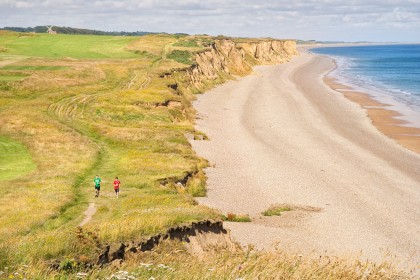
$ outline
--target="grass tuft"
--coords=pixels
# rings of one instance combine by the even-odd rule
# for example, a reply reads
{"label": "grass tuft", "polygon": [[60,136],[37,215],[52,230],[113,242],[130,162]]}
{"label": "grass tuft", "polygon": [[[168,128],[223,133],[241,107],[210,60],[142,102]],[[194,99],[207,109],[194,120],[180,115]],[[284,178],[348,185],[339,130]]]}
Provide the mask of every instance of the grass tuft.
{"label": "grass tuft", "polygon": [[285,205],[274,205],[276,206],[272,206],[262,213],[263,216],[281,216],[282,213],[285,212],[294,210],[289,206]]}
{"label": "grass tuft", "polygon": [[224,221],[235,222],[251,222],[251,217],[250,219],[249,215],[240,215],[232,213],[228,213],[227,216],[224,216],[223,214],[222,218]]}

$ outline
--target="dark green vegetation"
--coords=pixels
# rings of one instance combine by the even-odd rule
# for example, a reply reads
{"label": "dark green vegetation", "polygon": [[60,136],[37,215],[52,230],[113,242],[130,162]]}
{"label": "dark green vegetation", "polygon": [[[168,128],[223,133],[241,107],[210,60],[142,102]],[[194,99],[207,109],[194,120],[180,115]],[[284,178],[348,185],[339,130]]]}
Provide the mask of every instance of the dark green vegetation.
{"label": "dark green vegetation", "polygon": [[184,41],[180,41],[174,44],[174,46],[185,47],[199,47],[199,45],[198,45],[196,40],[182,40]]}
{"label": "dark green vegetation", "polygon": [[167,58],[172,59],[178,62],[185,64],[191,64],[192,62],[191,58],[192,56],[191,52],[179,50],[175,50],[168,54]]}

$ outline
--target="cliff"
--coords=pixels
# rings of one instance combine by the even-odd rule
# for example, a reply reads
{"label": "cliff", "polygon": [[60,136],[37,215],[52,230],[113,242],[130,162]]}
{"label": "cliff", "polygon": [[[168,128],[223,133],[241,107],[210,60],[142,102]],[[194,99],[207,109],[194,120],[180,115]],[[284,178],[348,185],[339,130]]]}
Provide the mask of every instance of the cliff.
{"label": "cliff", "polygon": [[158,77],[166,80],[166,84],[174,95],[168,97],[165,102],[157,103],[154,106],[162,106],[180,109],[191,121],[195,118],[195,112],[191,105],[191,101],[195,99],[194,94],[206,91],[218,84],[222,83],[237,76],[243,76],[251,73],[253,66],[257,65],[283,63],[289,61],[293,56],[298,55],[295,40],[253,39],[212,39],[211,43],[205,49],[191,54],[192,65],[185,68],[174,68],[169,71],[161,72]]}
{"label": "cliff", "polygon": [[224,81],[223,77],[227,75],[244,75],[250,73],[253,65],[265,64],[282,63],[290,60],[293,56],[298,54],[296,47],[296,42],[291,40],[272,40],[274,39],[243,42],[238,42],[228,39],[216,40],[207,50],[197,53],[194,58],[195,64],[188,70],[189,84],[198,88],[213,81],[217,83]]}

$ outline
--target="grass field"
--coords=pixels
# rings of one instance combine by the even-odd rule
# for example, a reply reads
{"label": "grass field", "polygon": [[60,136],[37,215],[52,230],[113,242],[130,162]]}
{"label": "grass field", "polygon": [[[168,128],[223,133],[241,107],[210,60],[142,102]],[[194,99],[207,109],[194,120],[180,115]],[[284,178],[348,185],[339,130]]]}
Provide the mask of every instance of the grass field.
{"label": "grass field", "polygon": [[[192,91],[182,89],[182,74],[173,77],[161,78],[163,73],[192,64],[193,53],[204,49],[213,39],[207,36],[150,35],[139,37],[124,37],[30,34],[0,32],[0,184],[5,187],[0,198],[0,278],[55,279],[78,279],[76,270],[51,271],[49,263],[60,260],[63,267],[74,268],[71,261],[82,258],[93,263],[98,259],[98,243],[103,245],[138,240],[162,232],[175,225],[209,219],[221,219],[221,213],[197,204],[192,196],[205,195],[205,176],[201,171],[208,163],[195,154],[186,138],[186,134],[197,135],[193,126],[195,115],[190,102],[194,99]],[[269,273],[274,267],[263,270],[276,257],[256,254],[247,262],[248,255],[240,250],[233,253],[231,263],[224,265],[229,255],[210,256],[208,264],[203,266],[196,258],[168,245],[165,252],[157,252],[147,256],[145,261],[166,262],[178,267],[175,275],[170,270],[157,274],[164,278],[179,278],[191,268],[202,278],[239,277],[244,274],[226,270],[245,262],[250,265],[247,275],[257,279],[260,275],[256,267],[261,266],[261,273]],[[77,227],[84,218],[84,212],[90,203],[94,203],[97,211],[83,229],[92,239],[81,240]],[[90,278],[104,278],[115,272],[112,268],[88,270]],[[148,271],[142,271],[137,262],[126,262],[126,269],[145,277],[154,276]],[[100,197],[94,198],[93,178],[97,174],[103,179]],[[112,182],[117,175],[121,181],[121,192],[118,200],[113,193]],[[181,84],[179,92],[169,86],[176,83]],[[327,272],[320,264],[314,268]],[[214,275],[208,272],[215,268],[219,270]],[[297,267],[284,266],[289,271]]]}
{"label": "grass field", "polygon": [[[194,184],[182,190],[160,186],[159,181],[166,178],[181,179],[188,173],[194,173],[207,164],[195,155],[184,135],[188,132],[193,133],[192,116],[184,106],[190,97],[175,95],[168,85],[176,81],[159,79],[159,74],[181,64],[165,57],[177,40],[174,36],[160,35],[140,37],[74,36],[65,35],[29,34],[24,35],[10,32],[0,34],[0,46],[8,51],[0,53],[0,75],[0,135],[0,184],[9,186],[0,198],[0,269],[23,263],[32,263],[83,253],[92,258],[97,258],[95,248],[78,248],[75,229],[84,217],[83,213],[89,202],[95,202],[97,212],[85,229],[97,232],[101,242],[115,242],[158,233],[175,224],[219,217],[217,213],[205,207],[196,205],[191,194]],[[102,177],[102,195],[94,199],[93,178],[96,174]],[[114,196],[111,182],[118,175],[123,184],[119,201]],[[172,108],[157,105],[168,100],[178,101],[180,106]],[[202,185],[203,177],[196,182]]]}
{"label": "grass field", "polygon": [[59,58],[99,59],[110,58],[134,58],[139,56],[125,48],[129,43],[133,42],[137,39],[133,37],[104,36],[86,35],[72,35],[58,34],[54,37],[49,34],[32,34],[11,33],[1,36],[0,48],[7,50],[6,53],[16,55],[22,55],[32,57]]}

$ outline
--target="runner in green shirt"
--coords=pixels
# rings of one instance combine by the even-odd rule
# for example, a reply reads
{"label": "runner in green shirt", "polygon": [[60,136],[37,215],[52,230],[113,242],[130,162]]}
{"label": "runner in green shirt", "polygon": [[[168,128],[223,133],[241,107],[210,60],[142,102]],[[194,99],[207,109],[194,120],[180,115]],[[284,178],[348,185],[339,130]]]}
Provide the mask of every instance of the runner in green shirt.
{"label": "runner in green shirt", "polygon": [[99,196],[100,188],[101,180],[97,174],[96,176],[93,181],[94,181],[94,188],[95,186],[96,193],[95,197],[98,197]]}

